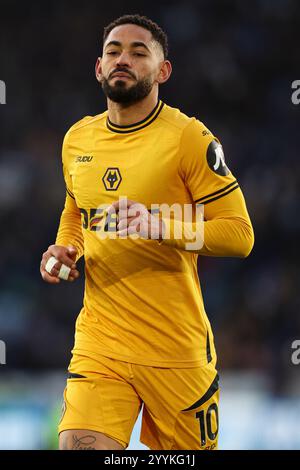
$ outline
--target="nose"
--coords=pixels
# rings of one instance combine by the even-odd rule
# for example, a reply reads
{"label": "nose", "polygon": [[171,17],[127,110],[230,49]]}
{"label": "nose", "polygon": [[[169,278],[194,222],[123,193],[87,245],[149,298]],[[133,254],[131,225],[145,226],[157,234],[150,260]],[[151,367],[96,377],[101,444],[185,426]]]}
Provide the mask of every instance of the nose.
{"label": "nose", "polygon": [[123,52],[118,56],[116,63],[116,65],[121,66],[125,66],[130,67],[131,63],[130,62],[130,58],[129,54],[125,51],[121,51]]}

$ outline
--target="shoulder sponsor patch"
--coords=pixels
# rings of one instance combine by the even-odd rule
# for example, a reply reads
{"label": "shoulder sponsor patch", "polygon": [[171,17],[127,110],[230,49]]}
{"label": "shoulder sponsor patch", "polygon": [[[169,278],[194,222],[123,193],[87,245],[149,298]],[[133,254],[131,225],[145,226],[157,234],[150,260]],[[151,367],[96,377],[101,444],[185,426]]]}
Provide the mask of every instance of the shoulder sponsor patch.
{"label": "shoulder sponsor patch", "polygon": [[213,140],[209,145],[207,151],[207,162],[211,170],[218,174],[218,175],[225,176],[229,174],[230,172],[225,162],[225,159],[223,149],[221,144],[220,144],[215,140]]}

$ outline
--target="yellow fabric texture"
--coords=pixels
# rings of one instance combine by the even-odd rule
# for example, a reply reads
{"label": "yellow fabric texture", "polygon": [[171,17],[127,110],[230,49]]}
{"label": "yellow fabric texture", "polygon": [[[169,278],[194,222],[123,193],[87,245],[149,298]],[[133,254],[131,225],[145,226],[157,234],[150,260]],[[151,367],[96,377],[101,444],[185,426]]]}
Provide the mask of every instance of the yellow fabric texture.
{"label": "yellow fabric texture", "polygon": [[103,218],[103,208],[123,196],[143,204],[150,209],[152,204],[204,205],[204,245],[198,253],[213,256],[247,256],[253,243],[253,232],[241,190],[231,172],[221,175],[212,170],[207,158],[209,146],[218,141],[202,123],[159,101],[152,113],[145,120],[130,127],[116,126],[109,121],[107,111],[94,117],[87,117],[77,123],[67,132],[63,146],[63,164],[67,193],[56,241],[57,245],[74,245],[85,258],[85,290],[83,307],[77,319],[74,352],[79,354],[94,353],[136,364],[162,367],[183,368],[204,366],[216,357],[212,330],[205,311],[197,271],[197,255],[170,240],[159,244],[157,240],[100,238],[100,233],[114,234],[116,220]]}
{"label": "yellow fabric texture", "polygon": [[204,209],[205,219],[202,219],[197,222],[186,222],[174,219],[162,218],[168,237],[159,243],[171,246],[185,250],[188,244],[196,243],[196,233],[202,235],[198,240],[202,242],[200,247],[191,248],[192,252],[207,256],[216,256],[247,257],[253,248],[254,238],[253,230],[243,195],[239,187],[237,189],[226,196],[206,205]]}
{"label": "yellow fabric texture", "polygon": [[218,411],[219,393],[218,378],[214,361],[203,367],[191,368],[161,368],[134,364],[92,354],[88,357],[74,353],[69,369],[71,375],[65,388],[63,413],[59,428],[59,432],[71,429],[85,429],[102,433],[119,442],[124,448],[128,446],[133,428],[144,401],[145,404],[142,414],[141,441],[152,450],[184,450],[217,450],[218,440]]}

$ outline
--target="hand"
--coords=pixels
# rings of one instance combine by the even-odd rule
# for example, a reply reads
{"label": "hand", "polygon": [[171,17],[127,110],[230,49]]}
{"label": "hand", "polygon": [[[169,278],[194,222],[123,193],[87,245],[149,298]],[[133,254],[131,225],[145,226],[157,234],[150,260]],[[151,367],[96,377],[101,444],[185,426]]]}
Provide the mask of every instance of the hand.
{"label": "hand", "polygon": [[[62,263],[70,268],[71,268],[68,279],[71,283],[75,279],[79,277],[79,273],[76,267],[76,263],[75,263],[77,251],[75,247],[71,246],[67,247],[56,245],[51,245],[46,252],[43,253],[42,260],[40,266],[40,272],[42,277],[44,281],[52,284],[56,284],[60,282],[60,278],[58,276]],[[45,269],[46,264],[50,257],[54,256],[58,261],[53,267],[50,275]]]}
{"label": "hand", "polygon": [[136,238],[152,239],[161,240],[163,235],[162,234],[163,227],[162,226],[162,221],[157,217],[151,214],[146,207],[146,206],[140,203],[125,198],[113,203],[108,210],[108,214],[114,211],[117,215],[117,233],[119,237],[125,238],[130,235],[136,235]]}

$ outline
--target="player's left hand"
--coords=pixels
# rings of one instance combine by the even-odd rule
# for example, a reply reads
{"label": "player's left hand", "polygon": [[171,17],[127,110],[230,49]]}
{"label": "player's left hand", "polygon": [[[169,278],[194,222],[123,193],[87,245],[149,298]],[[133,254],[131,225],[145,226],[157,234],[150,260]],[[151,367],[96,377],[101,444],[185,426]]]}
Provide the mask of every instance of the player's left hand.
{"label": "player's left hand", "polygon": [[126,236],[134,236],[146,239],[152,239],[161,240],[163,235],[162,234],[163,227],[160,218],[153,215],[149,212],[146,206],[140,203],[125,198],[114,202],[108,210],[109,213],[114,211],[117,215],[117,233],[119,237],[126,238]]}

